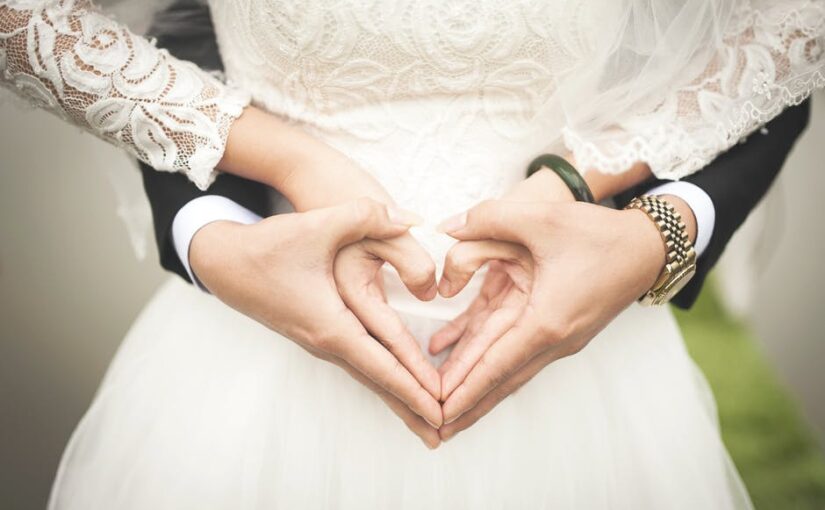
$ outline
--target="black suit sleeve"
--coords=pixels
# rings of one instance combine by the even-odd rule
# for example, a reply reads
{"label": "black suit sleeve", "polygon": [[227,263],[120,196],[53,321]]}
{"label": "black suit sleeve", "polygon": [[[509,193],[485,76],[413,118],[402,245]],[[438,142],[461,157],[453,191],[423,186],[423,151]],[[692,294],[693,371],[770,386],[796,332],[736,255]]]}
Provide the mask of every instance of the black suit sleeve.
{"label": "black suit sleeve", "polygon": [[[189,281],[184,267],[177,255],[171,237],[171,225],[178,211],[191,200],[204,195],[220,195],[232,200],[262,216],[266,216],[270,210],[269,189],[262,184],[223,173],[207,192],[200,191],[182,174],[157,171],[141,162],[144,187],[152,209],[156,240],[161,264],[164,268],[177,274]],[[156,16],[148,35],[155,37],[159,47],[165,48],[176,57],[191,61],[205,69],[219,70],[223,68],[208,7],[195,0],[179,0]]]}
{"label": "black suit sleeve", "polygon": [[[807,126],[810,114],[810,100],[796,106],[789,108],[768,124],[764,134],[758,132],[720,156],[704,169],[683,179],[703,189],[713,201],[716,215],[715,224],[709,245],[697,263],[697,274],[671,302],[679,307],[687,310],[694,304],[710,271],[718,261],[730,239],[770,188],[796,141]],[[618,196],[616,201],[619,206],[623,206],[635,196],[643,193],[661,182],[653,179]]]}

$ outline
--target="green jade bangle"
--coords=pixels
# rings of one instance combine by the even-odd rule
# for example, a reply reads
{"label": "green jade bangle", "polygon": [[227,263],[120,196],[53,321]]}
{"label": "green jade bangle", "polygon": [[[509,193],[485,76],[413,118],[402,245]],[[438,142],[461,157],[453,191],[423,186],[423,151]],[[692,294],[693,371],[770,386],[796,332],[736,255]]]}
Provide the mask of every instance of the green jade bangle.
{"label": "green jade bangle", "polygon": [[558,175],[570,190],[576,201],[591,203],[595,203],[593,195],[589,187],[577,169],[566,160],[558,155],[552,154],[544,154],[534,159],[528,167],[527,176],[528,178],[538,171],[546,167]]}

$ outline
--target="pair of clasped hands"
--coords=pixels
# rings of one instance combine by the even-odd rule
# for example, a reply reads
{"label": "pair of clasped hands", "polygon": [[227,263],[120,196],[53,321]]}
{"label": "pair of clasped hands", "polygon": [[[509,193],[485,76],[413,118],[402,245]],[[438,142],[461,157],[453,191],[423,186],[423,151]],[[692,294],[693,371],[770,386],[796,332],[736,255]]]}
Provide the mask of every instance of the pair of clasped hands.
{"label": "pair of clasped hands", "polygon": [[[268,183],[286,195],[298,212],[273,216],[251,226],[219,221],[203,227],[192,240],[189,262],[201,282],[222,301],[292,340],[313,355],[338,365],[378,395],[430,449],[468,428],[553,361],[579,351],[622,310],[652,286],[665,260],[660,234],[643,214],[576,202],[564,183],[551,170],[541,170],[515,187],[500,199],[482,202],[462,214],[445,220],[438,228],[458,241],[447,254],[442,275],[436,275],[434,262],[407,230],[418,222],[416,215],[396,208],[383,188],[358,166],[335,150],[302,151],[300,161]],[[432,354],[454,348],[439,370],[430,363],[395,311],[386,303],[379,270],[386,262],[395,268],[409,291],[421,300],[455,296],[484,264],[489,268],[479,294],[465,311],[433,335],[428,348]],[[227,166],[253,164],[240,158]],[[263,161],[274,166],[283,161]]]}

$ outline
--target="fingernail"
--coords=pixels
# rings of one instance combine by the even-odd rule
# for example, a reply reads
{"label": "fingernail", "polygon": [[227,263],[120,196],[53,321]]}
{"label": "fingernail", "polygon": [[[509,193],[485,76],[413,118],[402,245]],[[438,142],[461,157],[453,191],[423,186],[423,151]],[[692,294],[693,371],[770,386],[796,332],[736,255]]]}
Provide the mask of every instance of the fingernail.
{"label": "fingernail", "polygon": [[422,217],[410,211],[393,206],[387,206],[387,213],[389,218],[392,223],[408,226],[417,226],[425,223]]}
{"label": "fingernail", "polygon": [[457,414],[453,416],[449,415],[453,413],[448,413],[444,412],[443,415],[443,425],[448,425],[453,422],[457,420],[460,416],[460,414]]}
{"label": "fingernail", "polygon": [[467,213],[465,212],[458,215],[453,216],[445,220],[437,226],[437,230],[442,233],[449,234],[459,230],[465,227],[467,222]]}

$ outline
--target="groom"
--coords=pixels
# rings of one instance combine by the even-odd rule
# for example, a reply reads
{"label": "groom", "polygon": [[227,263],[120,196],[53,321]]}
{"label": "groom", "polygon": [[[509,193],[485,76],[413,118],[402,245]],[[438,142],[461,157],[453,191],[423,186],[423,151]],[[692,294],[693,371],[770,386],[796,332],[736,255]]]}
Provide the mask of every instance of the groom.
{"label": "groom", "polygon": [[[282,242],[291,235],[273,235],[261,240],[254,254],[245,246],[231,242],[233,228],[254,223],[271,214],[270,191],[263,185],[225,174],[206,192],[199,192],[183,175],[156,172],[142,164],[145,189],[152,205],[157,243],[163,267],[200,286],[202,282],[221,282],[208,288],[220,298],[227,294],[244,297],[249,306],[241,311],[255,318],[268,310],[268,296],[242,284],[238,274],[256,275],[262,272],[289,274],[291,270],[289,257],[284,257],[280,267],[263,264],[255,257],[266,251],[288,254],[291,248]],[[635,196],[649,192],[672,196],[686,204],[695,218],[698,267],[695,277],[672,301],[678,306],[687,309],[694,303],[711,268],[715,265],[731,237],[770,187],[795,142],[807,124],[810,106],[806,103],[789,109],[769,124],[765,132],[756,134],[718,158],[705,169],[677,183],[665,183],[651,179],[615,197],[616,205],[623,206]],[[195,0],[179,0],[157,16],[151,30],[159,44],[181,58],[193,61],[207,69],[222,69],[208,8]],[[454,422],[441,429],[441,438],[445,439],[472,424],[526,380],[515,367],[503,362],[495,368],[501,372],[485,374],[490,383],[464,389],[461,404],[445,404],[445,419]],[[407,413],[401,418],[433,447],[433,431],[441,423],[424,425],[417,416]],[[622,309],[623,305],[611,306],[610,300],[620,297],[600,294],[605,310]],[[594,280],[612,278],[612,265],[604,263],[605,275],[594,275]],[[490,218],[508,213],[502,207],[486,215]],[[609,321],[613,316],[589,317],[585,321]],[[472,229],[483,231],[489,226],[473,223]],[[472,221],[484,223],[484,217],[478,213]],[[570,322],[582,322],[581,317],[568,317]],[[296,306],[301,307],[301,296],[295,296]],[[307,314],[312,315],[311,304],[306,302]],[[392,399],[396,412],[402,407]]]}

